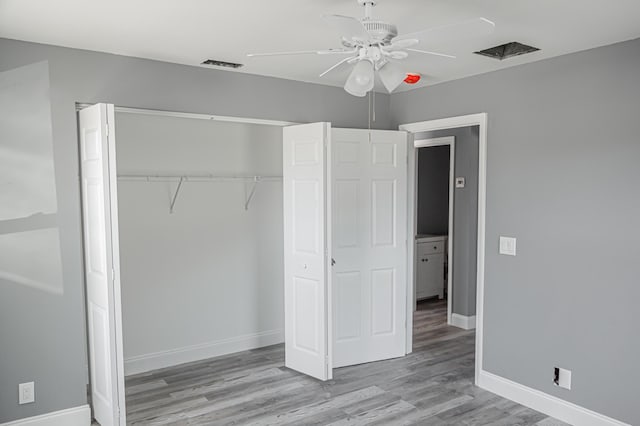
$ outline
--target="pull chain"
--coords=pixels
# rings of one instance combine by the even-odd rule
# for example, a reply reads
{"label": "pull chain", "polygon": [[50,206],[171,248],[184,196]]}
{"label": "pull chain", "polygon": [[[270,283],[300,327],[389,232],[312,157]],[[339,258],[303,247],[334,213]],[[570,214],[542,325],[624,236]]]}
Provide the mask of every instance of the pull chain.
{"label": "pull chain", "polygon": [[371,130],[371,123],[376,121],[375,99],[375,91],[372,90],[369,94],[368,99],[368,130]]}
{"label": "pull chain", "polygon": [[373,113],[373,122],[377,121],[376,120],[376,116],[375,99],[375,90],[372,90],[373,106],[372,105]]}

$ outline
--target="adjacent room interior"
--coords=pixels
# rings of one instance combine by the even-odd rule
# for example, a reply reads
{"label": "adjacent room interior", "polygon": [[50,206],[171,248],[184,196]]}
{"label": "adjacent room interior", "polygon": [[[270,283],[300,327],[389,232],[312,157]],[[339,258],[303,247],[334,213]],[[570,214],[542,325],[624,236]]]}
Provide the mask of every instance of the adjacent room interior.
{"label": "adjacent room interior", "polygon": [[[640,203],[637,194],[640,123],[640,5],[634,1],[602,1],[445,2],[414,0],[347,0],[339,2],[201,2],[108,2],[0,0],[0,426],[123,426],[127,424],[323,424],[561,425],[626,426],[640,424],[636,390],[640,377],[636,319]],[[604,294],[619,295],[615,304],[602,302]]]}

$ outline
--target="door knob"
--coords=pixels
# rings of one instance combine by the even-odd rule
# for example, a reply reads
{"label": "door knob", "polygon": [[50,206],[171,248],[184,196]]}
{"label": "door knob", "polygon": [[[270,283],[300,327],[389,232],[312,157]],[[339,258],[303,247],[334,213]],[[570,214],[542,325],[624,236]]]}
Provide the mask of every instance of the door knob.
{"label": "door knob", "polygon": [[336,262],[335,259],[331,258],[331,266],[334,266]]}

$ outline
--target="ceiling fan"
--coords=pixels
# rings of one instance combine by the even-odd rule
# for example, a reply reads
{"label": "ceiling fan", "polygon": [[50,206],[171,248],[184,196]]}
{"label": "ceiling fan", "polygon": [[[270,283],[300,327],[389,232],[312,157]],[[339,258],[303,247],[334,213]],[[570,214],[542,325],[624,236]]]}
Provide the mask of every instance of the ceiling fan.
{"label": "ceiling fan", "polygon": [[347,79],[344,87],[347,92],[355,96],[364,97],[374,86],[376,73],[388,91],[392,93],[407,77],[407,73],[399,62],[409,56],[410,52],[452,58],[456,56],[419,48],[423,42],[428,42],[430,46],[442,42],[462,38],[472,38],[487,35],[494,30],[495,24],[486,18],[477,18],[454,24],[435,27],[409,34],[399,35],[396,25],[372,18],[372,9],[376,4],[376,0],[356,0],[364,9],[363,19],[340,15],[324,15],[323,17],[327,23],[339,30],[342,35],[341,43],[344,48],[313,51],[302,51],[247,54],[248,57],[299,55],[311,54],[324,55],[345,55],[347,56],[319,75],[322,77],[345,63],[352,66],[352,71]]}

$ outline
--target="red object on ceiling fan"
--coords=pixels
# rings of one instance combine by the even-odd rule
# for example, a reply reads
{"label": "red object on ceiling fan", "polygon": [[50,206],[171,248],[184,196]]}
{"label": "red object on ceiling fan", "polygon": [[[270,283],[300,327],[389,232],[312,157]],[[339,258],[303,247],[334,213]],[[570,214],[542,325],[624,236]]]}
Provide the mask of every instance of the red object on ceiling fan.
{"label": "red object on ceiling fan", "polygon": [[404,80],[405,83],[410,84],[415,84],[420,81],[421,77],[421,75],[416,73],[407,73],[406,77]]}

